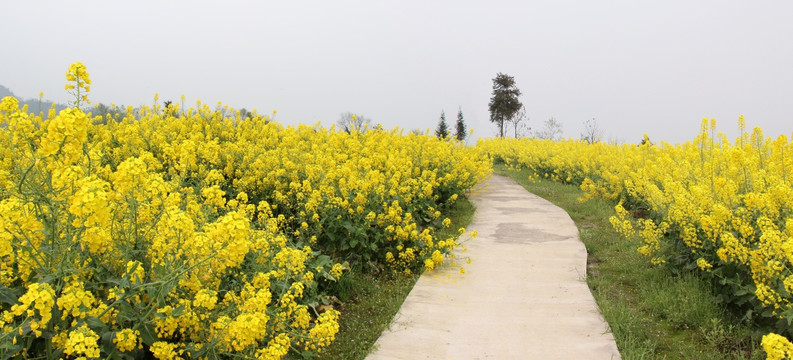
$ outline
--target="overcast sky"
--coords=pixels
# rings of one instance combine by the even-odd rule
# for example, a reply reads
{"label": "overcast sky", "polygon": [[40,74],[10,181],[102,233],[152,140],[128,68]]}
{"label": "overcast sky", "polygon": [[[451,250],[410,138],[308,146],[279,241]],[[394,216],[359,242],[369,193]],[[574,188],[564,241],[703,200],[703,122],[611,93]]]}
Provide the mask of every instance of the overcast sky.
{"label": "overcast sky", "polygon": [[258,109],[262,114],[278,109],[277,120],[287,125],[321,121],[327,127],[345,111],[360,113],[387,127],[434,128],[443,109],[451,121],[461,107],[467,123],[480,136],[494,136],[495,128],[489,121],[488,105],[494,76],[499,72],[514,76],[533,129],[539,129],[550,116],[562,122],[565,136],[579,137],[585,120],[595,118],[605,139],[634,143],[646,132],[653,141],[686,142],[697,134],[702,117],[716,118],[720,128],[733,137],[737,132],[737,115],[745,114],[748,127],[761,126],[768,136],[793,133],[793,1],[676,0],[458,1],[300,1],[32,1],[0,1],[0,83],[22,97],[37,97],[42,90],[46,99],[67,103],[64,74],[71,62],[83,61],[93,80],[90,96],[93,102],[139,105],[152,103],[155,92],[164,100],[178,101],[184,93],[192,106],[197,98],[213,106],[218,100],[237,108]]}

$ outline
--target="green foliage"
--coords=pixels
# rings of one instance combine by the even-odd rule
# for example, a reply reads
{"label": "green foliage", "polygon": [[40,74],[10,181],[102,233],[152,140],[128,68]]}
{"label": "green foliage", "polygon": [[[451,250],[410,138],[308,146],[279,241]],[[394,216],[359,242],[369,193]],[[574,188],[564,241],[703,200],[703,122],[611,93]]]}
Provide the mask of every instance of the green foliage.
{"label": "green foliage", "polygon": [[339,323],[340,329],[333,344],[320,355],[319,359],[338,360],[351,360],[364,359],[383,331],[388,327],[417,280],[419,275],[407,275],[403,273],[391,273],[378,275],[351,272],[344,275],[339,282],[337,305],[342,313]]}
{"label": "green foliage", "polygon": [[439,139],[443,139],[448,137],[449,135],[449,129],[446,120],[445,113],[446,112],[442,111],[435,133],[435,134]]}
{"label": "green foliage", "polygon": [[613,212],[613,203],[599,199],[580,202],[583,193],[578,187],[543,179],[529,181],[530,170],[509,170],[503,165],[495,166],[495,172],[513,178],[531,192],[548,200],[565,209],[576,223],[588,253],[587,281],[602,313],[613,333],[623,359],[764,359],[759,347],[759,336],[751,331],[749,324],[725,309],[710,283],[689,272],[675,275],[666,267],[648,266],[645,258],[635,250],[642,242],[638,237],[626,240],[616,233],[608,221]]}
{"label": "green foliage", "polygon": [[464,141],[467,135],[466,132],[466,128],[463,116],[461,109],[458,110],[456,125],[456,129],[455,136],[457,140]]}
{"label": "green foliage", "polygon": [[220,103],[214,112],[207,105],[178,114],[176,105],[144,107],[134,122],[131,107],[122,122],[101,123],[111,117],[90,116],[77,106],[88,103],[89,80],[84,68],[75,65],[66,76],[76,104],[49,120],[19,110],[19,102],[11,96],[0,100],[0,158],[6,159],[0,167],[0,306],[3,330],[0,334],[0,358],[172,358],[172,350],[187,358],[239,358],[295,356],[311,358],[332,342],[338,328],[332,290],[344,297],[350,295],[351,285],[346,279],[335,286],[352,260],[356,270],[386,268],[407,274],[420,272],[428,260],[441,265],[436,253],[448,254],[459,244],[434,237],[442,216],[466,190],[485,178],[491,170],[487,159],[474,149],[426,136],[403,136],[396,130],[346,133],[308,126],[286,128],[258,116],[244,122]]}
{"label": "green foliage", "polygon": [[523,105],[518,98],[521,94],[520,90],[516,86],[514,77],[500,73],[499,72],[493,80],[493,90],[489,105],[490,121],[494,123],[499,127],[500,133],[500,137],[504,137],[504,123],[512,118]]}
{"label": "green foliage", "polygon": [[641,304],[656,316],[667,321],[673,328],[682,329],[693,327],[701,328],[707,325],[711,319],[720,319],[723,311],[716,301],[702,301],[702,299],[713,299],[713,289],[708,283],[690,273],[687,273],[677,277],[672,276],[655,279],[639,289],[639,297]]}
{"label": "green foliage", "polygon": [[[418,279],[417,275],[406,275],[402,273],[391,273],[369,274],[352,271],[347,273],[337,282],[331,284],[330,292],[337,294],[336,303],[342,313],[339,323],[340,329],[333,344],[319,357],[323,359],[347,359],[351,360],[364,359],[369,353],[372,347],[381,334],[389,325]],[[451,225],[438,231],[439,238],[447,238],[460,236],[456,229],[468,227],[475,213],[475,206],[466,198],[461,196],[449,210],[448,215],[451,220]]]}

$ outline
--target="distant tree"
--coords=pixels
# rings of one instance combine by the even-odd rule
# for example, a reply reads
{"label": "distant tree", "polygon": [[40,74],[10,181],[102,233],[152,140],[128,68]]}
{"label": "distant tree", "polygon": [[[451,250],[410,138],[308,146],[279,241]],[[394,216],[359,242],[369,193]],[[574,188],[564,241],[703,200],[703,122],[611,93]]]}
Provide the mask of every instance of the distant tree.
{"label": "distant tree", "polygon": [[239,110],[241,119],[245,120],[246,119],[252,119],[254,116],[253,112],[250,111],[245,108],[242,108]]}
{"label": "distant tree", "polygon": [[123,117],[125,110],[121,107],[115,104],[108,106],[103,103],[96,103],[91,111],[93,116],[102,116],[101,124],[106,124],[108,120],[112,120],[116,122],[120,122]]}
{"label": "distant tree", "polygon": [[552,117],[547,120],[543,123],[543,128],[535,133],[535,137],[539,139],[560,140],[562,133],[562,124],[553,117]]}
{"label": "distant tree", "polygon": [[594,143],[599,142],[602,134],[602,132],[597,123],[594,117],[592,119],[584,122],[584,132],[581,133],[581,139],[586,141],[591,144]]}
{"label": "distant tree", "polygon": [[442,112],[435,133],[436,136],[441,139],[446,138],[449,136],[449,130],[448,126],[446,122],[445,113],[446,112],[442,110]]}
{"label": "distant tree", "polygon": [[645,133],[639,145],[644,145],[648,144],[648,145],[652,146],[653,144],[646,133]]}
{"label": "distant tree", "polygon": [[168,116],[173,116],[178,118],[179,114],[177,113],[172,100],[167,100],[163,102],[163,111],[164,111],[163,115]]}
{"label": "distant tree", "polygon": [[353,129],[361,132],[365,132],[367,125],[371,124],[371,119],[359,114],[354,114],[350,112],[343,112],[337,121],[337,124],[341,130],[346,132],[351,133]]}
{"label": "distant tree", "polygon": [[528,120],[529,120],[526,114],[525,108],[522,104],[520,108],[508,121],[513,128],[514,136],[517,139],[524,135],[524,132],[531,130],[527,125]]}
{"label": "distant tree", "polygon": [[489,105],[490,117],[490,121],[494,123],[498,126],[500,133],[500,137],[504,137],[504,126],[505,122],[512,118],[522,105],[518,98],[521,94],[520,90],[516,87],[514,77],[500,73],[499,72],[493,80],[493,90]]}
{"label": "distant tree", "polygon": [[112,109],[106,105],[102,103],[96,103],[93,108],[91,112],[91,113],[94,117],[98,116],[102,118],[101,119],[98,123],[102,124],[106,124],[107,122],[107,115],[112,113]]}
{"label": "distant tree", "polygon": [[457,140],[464,141],[466,137],[466,128],[463,117],[463,114],[460,107],[458,110],[455,136]]}

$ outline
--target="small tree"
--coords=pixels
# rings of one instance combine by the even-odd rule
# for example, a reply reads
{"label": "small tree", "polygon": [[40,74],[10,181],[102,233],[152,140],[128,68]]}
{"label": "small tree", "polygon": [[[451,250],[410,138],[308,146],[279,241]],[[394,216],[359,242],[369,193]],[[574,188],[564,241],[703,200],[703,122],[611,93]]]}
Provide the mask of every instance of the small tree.
{"label": "small tree", "polygon": [[449,130],[448,126],[446,122],[445,113],[446,112],[442,110],[442,112],[435,133],[437,137],[441,139],[446,138],[449,136]]}
{"label": "small tree", "polygon": [[639,145],[648,145],[652,146],[653,144],[646,133],[642,135],[644,136],[643,137]]}
{"label": "small tree", "polygon": [[584,132],[581,133],[581,139],[586,141],[591,144],[594,143],[599,142],[602,134],[602,132],[597,123],[594,117],[592,119],[584,122]]}
{"label": "small tree", "polygon": [[543,123],[543,128],[535,133],[535,136],[539,139],[557,140],[561,139],[562,131],[562,124],[553,117],[552,117],[547,120]]}
{"label": "small tree", "polygon": [[102,103],[95,103],[92,112],[92,116],[97,117],[101,117],[101,120],[97,122],[100,124],[107,124],[107,120],[108,114],[112,114],[112,111],[110,107]]}
{"label": "small tree", "polygon": [[365,132],[365,128],[371,123],[371,119],[359,114],[354,114],[350,112],[343,112],[337,122],[337,124],[341,130],[346,132],[351,133],[353,129],[361,132]]}
{"label": "small tree", "polygon": [[493,90],[489,105],[490,117],[490,121],[494,123],[498,126],[500,133],[500,137],[504,138],[504,123],[513,117],[516,112],[523,106],[518,98],[521,94],[520,90],[516,87],[514,77],[500,73],[493,80]]}
{"label": "small tree", "polygon": [[457,140],[464,141],[466,137],[466,128],[463,117],[463,114],[460,108],[458,111],[456,126],[456,131],[455,136]]}
{"label": "small tree", "polygon": [[520,109],[507,121],[513,126],[514,136],[517,140],[524,132],[525,129],[527,131],[531,129],[527,126],[528,118],[525,111],[525,106],[521,105]]}

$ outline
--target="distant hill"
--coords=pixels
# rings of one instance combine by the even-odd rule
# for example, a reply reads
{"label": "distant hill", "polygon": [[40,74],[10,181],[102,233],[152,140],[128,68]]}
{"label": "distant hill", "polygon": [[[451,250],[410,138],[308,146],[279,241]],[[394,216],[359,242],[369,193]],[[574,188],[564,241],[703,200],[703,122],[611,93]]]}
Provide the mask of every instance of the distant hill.
{"label": "distant hill", "polygon": [[11,90],[4,86],[0,85],[0,99],[7,96],[14,96],[14,95],[11,91]]}
{"label": "distant hill", "polygon": [[[35,99],[22,99],[21,97],[17,96],[8,88],[0,84],[0,99],[7,96],[14,96],[19,100],[21,109],[24,105],[28,105],[28,111],[30,112],[37,113],[43,111],[46,117],[47,112],[52,107],[53,102],[43,100]],[[55,103],[57,113],[58,112],[68,107],[65,105]]]}

